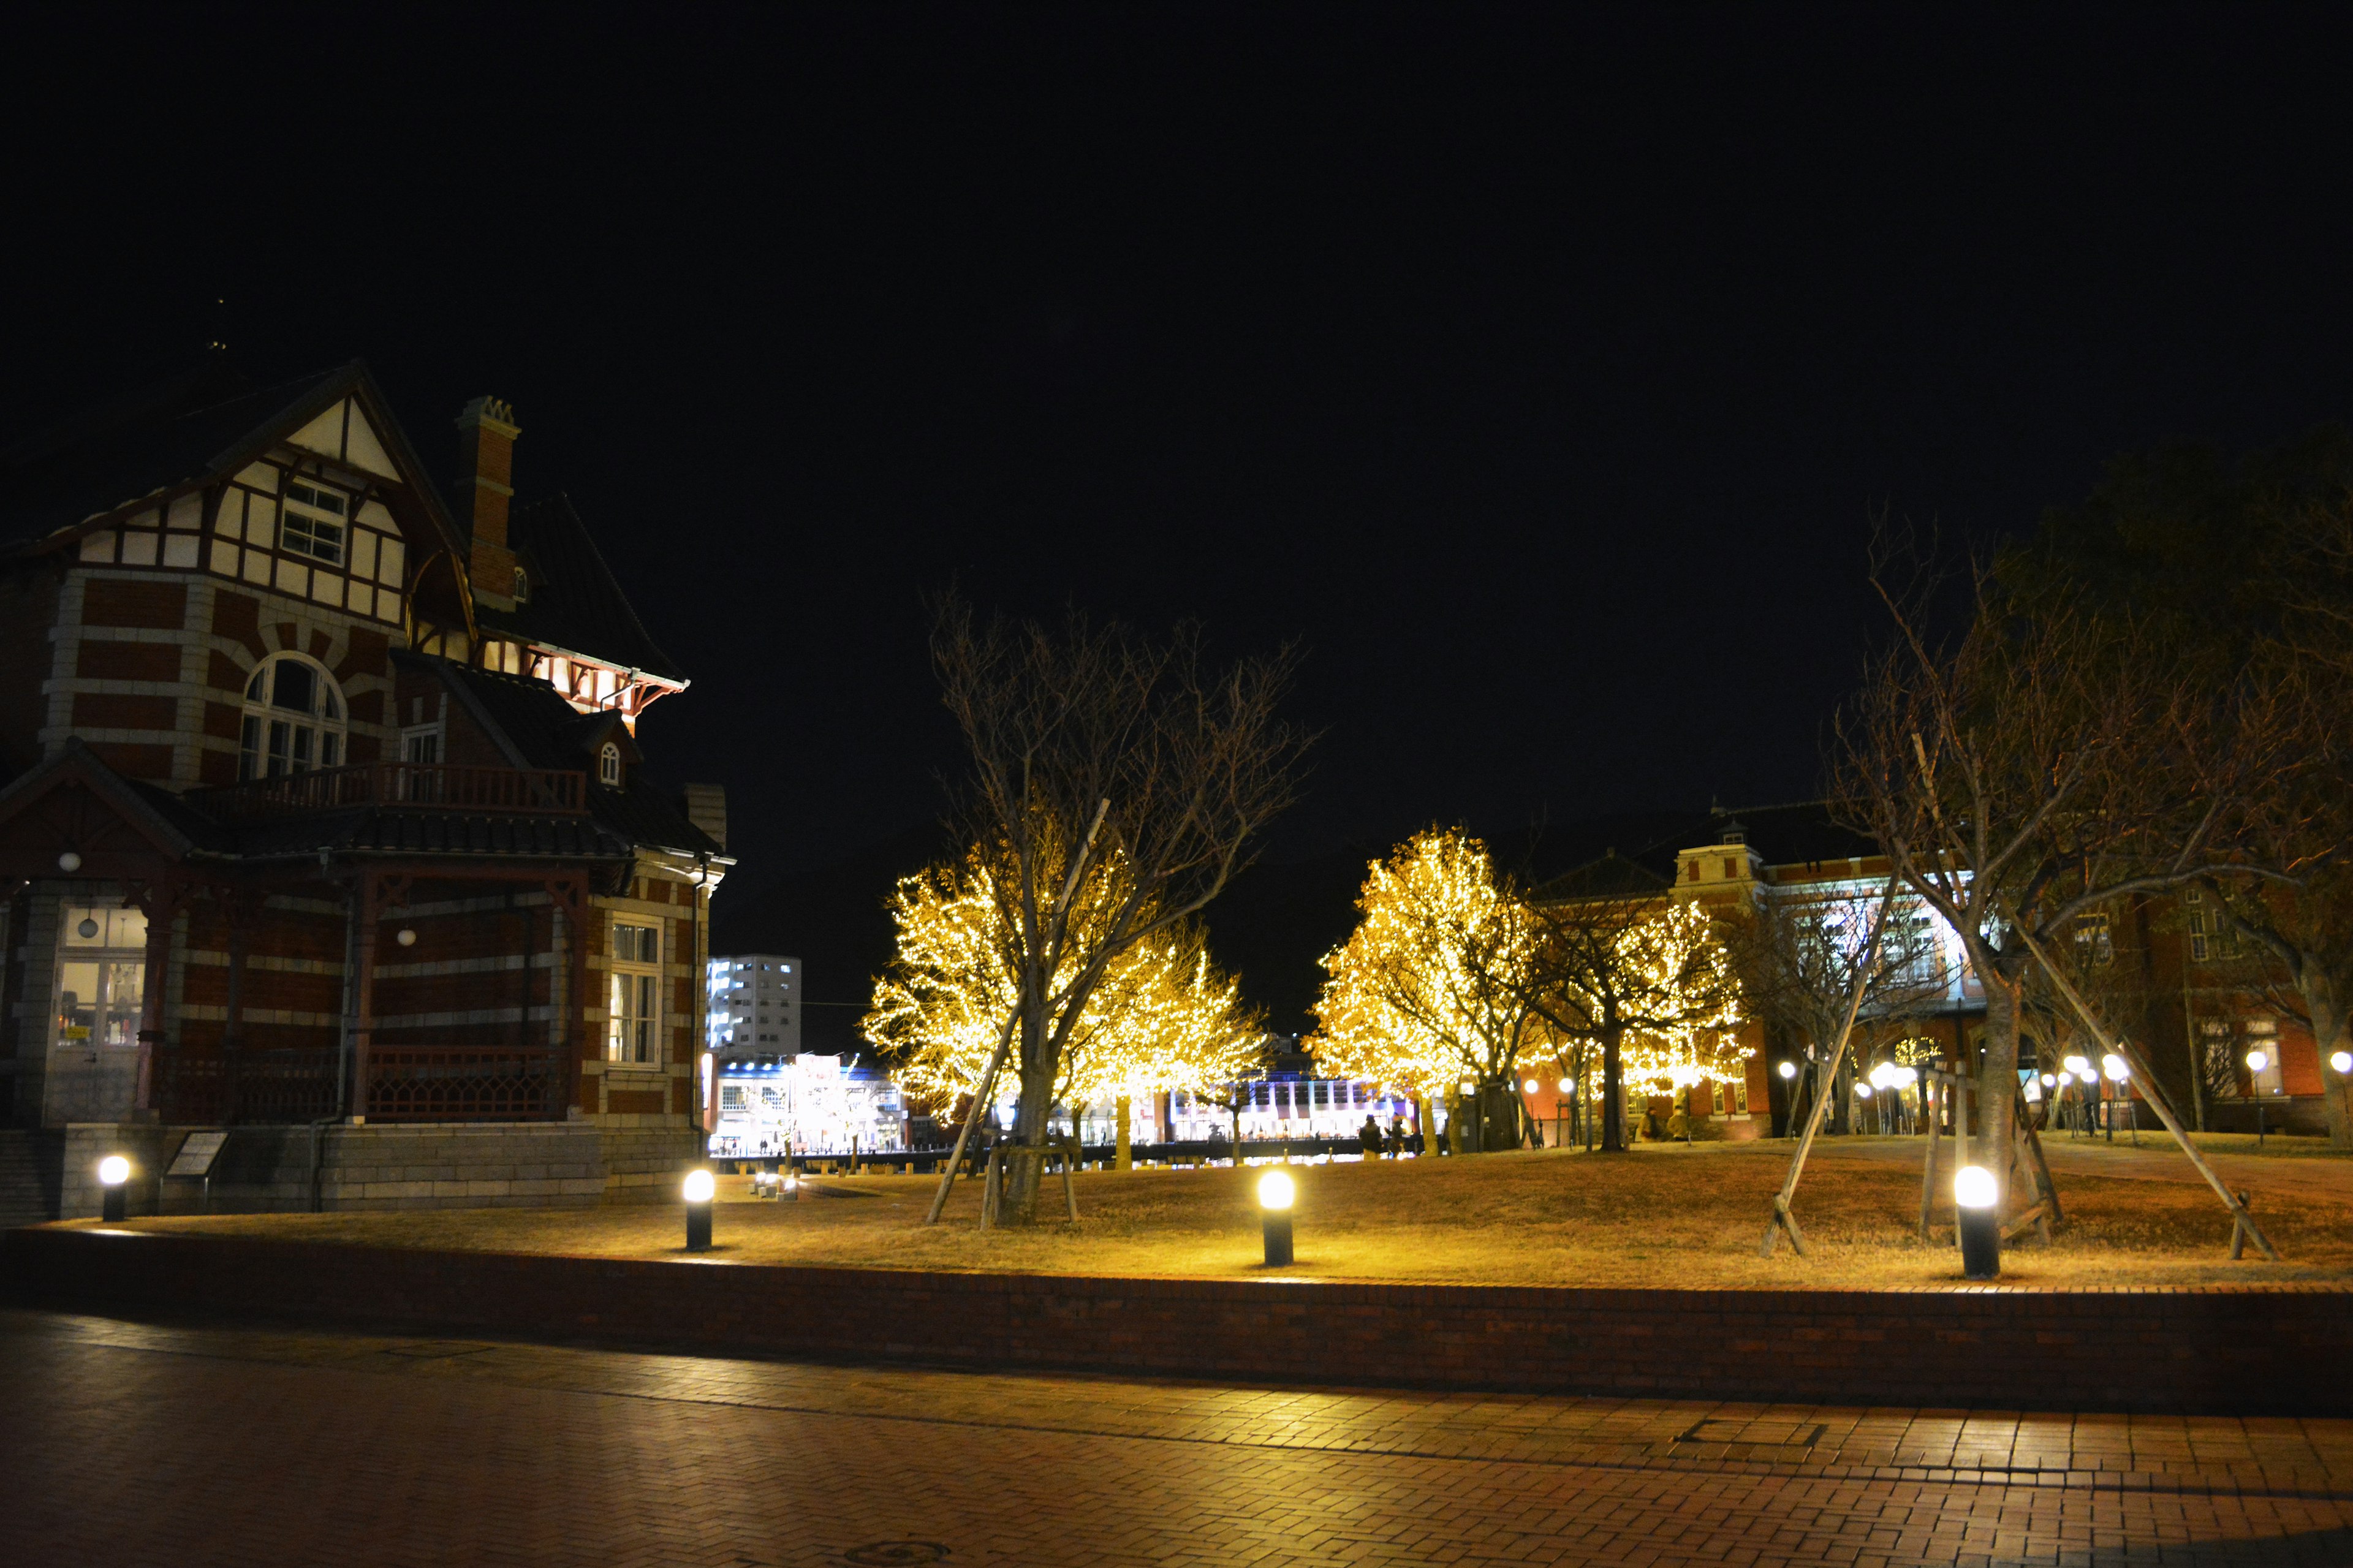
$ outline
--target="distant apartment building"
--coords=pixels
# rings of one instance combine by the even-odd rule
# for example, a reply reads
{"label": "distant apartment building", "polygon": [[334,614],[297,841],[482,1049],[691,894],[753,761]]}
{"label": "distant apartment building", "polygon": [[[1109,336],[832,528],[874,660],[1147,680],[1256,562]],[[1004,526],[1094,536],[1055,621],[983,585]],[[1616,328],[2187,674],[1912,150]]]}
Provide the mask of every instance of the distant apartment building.
{"label": "distant apartment building", "polygon": [[752,1054],[789,1058],[800,1055],[802,967],[798,958],[772,954],[744,954],[712,958],[708,963],[706,1044],[712,1053],[722,1058]]}

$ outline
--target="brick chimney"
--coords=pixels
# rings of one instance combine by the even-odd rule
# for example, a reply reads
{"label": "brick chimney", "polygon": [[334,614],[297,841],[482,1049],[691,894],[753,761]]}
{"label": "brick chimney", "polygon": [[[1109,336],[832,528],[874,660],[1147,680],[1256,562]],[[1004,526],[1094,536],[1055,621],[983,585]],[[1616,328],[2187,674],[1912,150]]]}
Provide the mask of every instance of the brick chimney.
{"label": "brick chimney", "polygon": [[512,452],[520,433],[510,405],[493,397],[482,396],[468,402],[456,422],[459,437],[459,461],[455,509],[470,534],[470,574],[476,601],[502,609],[513,609],[512,588],[515,557],[508,543],[509,515],[512,496]]}

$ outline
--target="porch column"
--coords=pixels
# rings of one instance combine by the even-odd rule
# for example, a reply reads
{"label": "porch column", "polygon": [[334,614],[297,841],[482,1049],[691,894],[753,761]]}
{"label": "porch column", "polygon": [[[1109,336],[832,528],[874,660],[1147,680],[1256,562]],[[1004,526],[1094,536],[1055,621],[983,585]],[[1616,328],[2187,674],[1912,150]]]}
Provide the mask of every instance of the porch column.
{"label": "porch column", "polygon": [[151,884],[132,897],[147,916],[147,937],[143,963],[142,1008],[136,1062],[135,1113],[140,1121],[153,1120],[155,1112],[155,1054],[164,1044],[164,1016],[174,925],[182,902],[180,888],[167,884]]}
{"label": "porch column", "polygon": [[226,904],[228,925],[228,968],[222,1046],[222,1079],[221,1116],[226,1124],[237,1121],[238,1060],[241,1048],[243,984],[250,946],[252,927],[261,903],[260,896],[240,893],[230,896]]}
{"label": "porch column", "polygon": [[353,992],[354,1026],[351,1049],[353,1079],[349,1102],[349,1117],[353,1124],[364,1124],[367,1116],[372,1037],[375,1022],[375,970],[383,883],[377,873],[363,870],[357,880],[356,939],[353,944],[356,970]]}

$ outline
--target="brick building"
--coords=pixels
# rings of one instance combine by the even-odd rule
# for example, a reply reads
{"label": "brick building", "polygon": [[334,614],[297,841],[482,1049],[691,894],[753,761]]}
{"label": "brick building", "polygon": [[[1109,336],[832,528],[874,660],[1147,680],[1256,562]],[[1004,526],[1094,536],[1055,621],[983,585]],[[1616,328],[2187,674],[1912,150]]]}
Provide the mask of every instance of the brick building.
{"label": "brick building", "polygon": [[[2132,900],[2083,921],[2075,934],[2092,977],[2084,983],[2110,1026],[2140,1042],[2185,1121],[2213,1131],[2254,1131],[2259,1102],[2272,1130],[2325,1131],[2324,1094],[2348,1092],[2345,1078],[2323,1063],[2307,1027],[2281,1004],[2282,978],[2232,939],[2194,889],[2180,895]],[[1606,874],[1623,897],[1694,899],[1728,912],[1741,906],[1874,901],[1885,885],[1889,864],[1871,840],[1842,828],[1818,802],[1614,823],[1629,847],[1556,879],[1556,890]],[[1900,899],[1897,918],[1914,927],[1912,985],[1901,1009],[1864,1012],[1857,1036],[1866,1061],[1899,1039],[1926,1042],[1949,1062],[1976,1050],[1983,1030],[1984,993],[1953,934],[1913,899]],[[1741,1042],[1749,1048],[1744,1081],[1694,1084],[1684,1095],[1657,1097],[1650,1106],[1662,1122],[1684,1110],[1705,1136],[1750,1137],[1781,1131],[1789,1106],[1789,1081],[1777,1070],[1783,1062],[1804,1063],[1806,1042],[1776,1037],[1754,1020],[1741,1026]],[[2055,1071],[2060,1052],[2078,1049],[2031,1017],[2024,1026],[2020,1065]],[[1532,1077],[1531,1112],[1550,1130],[1563,1121],[1563,1097],[1554,1080]],[[2250,1051],[2265,1059],[2263,1070],[2250,1069]]]}
{"label": "brick building", "polygon": [[708,785],[672,797],[641,778],[636,717],[687,681],[647,634],[565,497],[516,498],[512,411],[485,397],[462,410],[455,484],[435,483],[363,365],[258,389],[216,361],[1,452],[0,460],[0,1119],[58,1163],[69,1214],[101,1145],[132,1153],[142,1173],[132,1205],[177,1202],[157,1179],[188,1128],[231,1129],[211,1190],[216,1202],[273,1207],[603,1201],[656,1193],[700,1149],[695,1055],[703,1036],[704,912],[727,860],[723,799]]}

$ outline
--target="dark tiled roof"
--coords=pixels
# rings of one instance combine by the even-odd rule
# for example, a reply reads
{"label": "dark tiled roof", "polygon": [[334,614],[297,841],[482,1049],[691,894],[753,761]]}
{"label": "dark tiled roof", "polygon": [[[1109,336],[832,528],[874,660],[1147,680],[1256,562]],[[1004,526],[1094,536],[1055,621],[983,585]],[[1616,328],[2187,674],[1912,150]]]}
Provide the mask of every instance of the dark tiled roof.
{"label": "dark tiled roof", "polygon": [[1810,864],[1877,855],[1873,841],[1838,824],[1826,802],[1807,802],[1705,812],[1630,814],[1572,824],[1554,837],[1549,866],[1562,865],[1557,850],[1563,846],[1585,847],[1585,855],[1569,858],[1567,868],[1530,879],[1548,892],[1573,877],[1607,879],[1601,864],[1611,857],[1626,867],[1638,868],[1662,887],[1673,881],[1680,850],[1718,843],[1736,828],[1768,867]]}
{"label": "dark tiled roof", "polygon": [[430,668],[504,744],[514,766],[532,768],[575,770],[589,773],[588,806],[593,818],[632,843],[691,854],[720,854],[720,847],[686,817],[681,805],[638,778],[621,792],[595,784],[595,752],[608,731],[621,728],[617,716],[581,715],[546,682],[405,654],[394,656]]}
{"label": "dark tiled roof", "polygon": [[528,574],[528,599],[510,613],[483,605],[477,612],[481,627],[683,683],[686,677],[649,636],[566,495],[560,494],[513,508],[509,525],[509,542]]}
{"label": "dark tiled roof", "polygon": [[248,438],[299,406],[332,402],[364,374],[357,363],[259,388],[216,356],[0,451],[0,540],[15,545],[28,542],[158,491],[215,475],[248,458]]}

